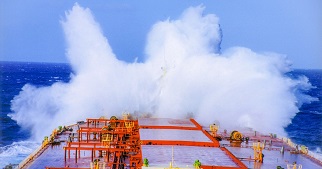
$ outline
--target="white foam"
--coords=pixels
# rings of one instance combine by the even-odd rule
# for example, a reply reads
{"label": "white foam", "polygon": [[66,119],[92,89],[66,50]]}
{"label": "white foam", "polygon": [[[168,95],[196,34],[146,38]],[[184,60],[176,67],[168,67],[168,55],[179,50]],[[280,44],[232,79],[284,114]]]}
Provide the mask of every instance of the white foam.
{"label": "white foam", "polygon": [[29,141],[22,141],[18,142],[13,142],[12,144],[2,147],[0,147],[0,159],[1,157],[0,164],[0,168],[4,168],[6,165],[11,164],[18,164],[24,159],[37,148],[40,144],[35,142]]}
{"label": "white foam", "polygon": [[311,86],[307,78],[291,79],[284,74],[291,70],[290,64],[285,56],[271,53],[258,53],[246,48],[234,47],[226,51],[220,51],[220,45],[222,38],[218,17],[213,14],[203,14],[204,6],[191,7],[184,11],[181,17],[176,20],[167,20],[158,22],[152,27],[147,39],[145,63],[125,63],[117,59],[102,31],[89,9],[83,8],[76,4],[70,11],[66,12],[66,20],[62,21],[67,43],[67,56],[74,72],[69,83],[58,82],[49,87],[37,87],[30,85],[25,85],[20,93],[12,102],[12,109],[14,113],[10,115],[22,128],[30,129],[34,138],[41,140],[45,135],[49,135],[53,129],[61,125],[68,125],[77,121],[92,117],[119,115],[125,110],[132,112],[147,112],[154,117],[179,118],[194,116],[199,123],[207,125],[217,120],[221,122],[221,127],[250,127],[258,131],[269,133],[284,134],[284,126],[288,125],[297,112],[301,102],[308,102],[313,99],[300,93],[301,89],[308,90]]}

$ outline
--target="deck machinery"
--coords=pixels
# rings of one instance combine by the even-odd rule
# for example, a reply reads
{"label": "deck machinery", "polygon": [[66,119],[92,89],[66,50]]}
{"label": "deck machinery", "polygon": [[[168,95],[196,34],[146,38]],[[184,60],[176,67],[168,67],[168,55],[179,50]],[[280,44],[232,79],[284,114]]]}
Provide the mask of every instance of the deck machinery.
{"label": "deck machinery", "polygon": [[108,168],[112,169],[139,168],[195,168],[200,167],[193,165],[196,160],[200,160],[201,168],[207,169],[208,168],[228,169],[238,168],[243,169],[247,167],[231,153],[225,148],[221,147],[218,141],[207,132],[193,119],[186,119],[180,120],[174,119],[144,118],[137,120],[131,120],[128,114],[123,114],[123,119],[117,119],[114,115],[110,119],[102,118],[89,118],[84,122],[80,122],[76,125],[70,126],[74,131],[52,132],[56,135],[52,135],[60,144],[46,144],[41,152],[38,153],[20,168],[45,168],[49,169],[82,168],[91,168],[95,169]]}
{"label": "deck machinery", "polygon": [[[212,169],[236,169],[257,168],[274,168],[278,165],[284,164],[287,159],[294,159],[290,153],[286,154],[281,157],[279,151],[267,151],[265,146],[256,141],[264,139],[257,136],[248,138],[254,145],[247,149],[248,142],[239,144],[238,148],[231,145],[236,145],[223,140],[220,145],[215,136],[221,136],[224,138],[226,132],[217,135],[218,127],[214,131],[212,127],[208,128],[204,128],[193,119],[148,118],[131,119],[128,114],[123,114],[121,120],[114,116],[108,119],[103,117],[99,118],[90,118],[83,122],[78,122],[77,124],[66,127],[61,131],[54,131],[50,138],[46,138],[41,148],[31,155],[23,162],[17,168],[27,168],[31,169],[35,168],[58,169],[74,169],[78,168],[87,169],[111,169],[158,168],[162,169],[169,168],[191,169],[195,168]],[[300,163],[308,163],[310,167],[318,167],[322,165],[310,162],[310,159],[302,158],[302,156],[295,156]],[[271,149],[277,149],[276,145],[281,143],[276,140],[270,140],[277,143],[275,145],[271,145]],[[263,163],[263,159],[262,151],[269,156]]]}

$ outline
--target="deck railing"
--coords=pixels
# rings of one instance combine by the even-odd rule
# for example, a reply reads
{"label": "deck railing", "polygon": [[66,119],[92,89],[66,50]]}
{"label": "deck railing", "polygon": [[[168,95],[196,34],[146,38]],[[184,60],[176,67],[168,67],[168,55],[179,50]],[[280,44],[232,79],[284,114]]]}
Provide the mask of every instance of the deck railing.
{"label": "deck railing", "polygon": [[43,152],[43,150],[48,146],[43,147],[45,146],[41,145],[39,147],[26,158],[21,162],[17,165],[15,169],[20,169],[22,168],[28,163],[35,158],[36,154],[37,156],[38,154]]}

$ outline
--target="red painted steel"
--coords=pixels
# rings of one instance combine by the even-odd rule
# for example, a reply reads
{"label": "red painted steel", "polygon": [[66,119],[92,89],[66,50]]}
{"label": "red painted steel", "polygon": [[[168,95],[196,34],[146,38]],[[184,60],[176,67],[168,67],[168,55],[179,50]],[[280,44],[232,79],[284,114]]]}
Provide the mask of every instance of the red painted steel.
{"label": "red painted steel", "polygon": [[172,145],[177,146],[175,145],[182,146],[192,146],[209,147],[216,147],[216,143],[210,142],[204,142],[188,141],[182,141],[178,140],[174,141],[170,140],[141,140],[142,145]]}
{"label": "red painted steel", "polygon": [[140,129],[171,129],[186,130],[200,130],[196,127],[192,127],[182,126],[140,126]]}
{"label": "red painted steel", "polygon": [[[81,158],[80,151],[87,151],[91,152],[91,156],[92,162],[96,156],[97,152],[101,153],[105,151],[105,156],[104,160],[107,164],[109,166],[127,165],[136,168],[141,168],[142,164],[142,152],[141,145],[168,145],[187,146],[210,147],[219,148],[219,143],[216,139],[211,136],[206,130],[203,130],[202,126],[193,119],[189,120],[196,126],[139,126],[137,120],[133,121],[127,120],[118,120],[98,119],[88,118],[86,127],[80,127],[78,131],[78,141],[68,143],[64,148],[65,154],[65,161],[70,158],[71,151],[75,151],[75,163],[77,163],[77,159]],[[140,140],[139,129],[163,129],[186,130],[199,130],[211,140],[211,142],[194,141],[176,140]],[[230,169],[235,168],[244,169],[248,168],[244,164],[225,148],[220,148],[223,151],[235,162],[238,167],[216,166],[201,166],[205,169]],[[111,137],[107,144],[102,144],[102,136],[104,133],[106,138],[108,133]],[[128,154],[128,164],[126,164],[121,160],[123,154]],[[127,128],[125,122],[133,122],[135,126],[131,129]],[[115,125],[113,129],[106,127],[106,130],[102,131],[102,126],[112,125],[111,124]],[[46,167],[49,169],[60,169],[58,168]]]}

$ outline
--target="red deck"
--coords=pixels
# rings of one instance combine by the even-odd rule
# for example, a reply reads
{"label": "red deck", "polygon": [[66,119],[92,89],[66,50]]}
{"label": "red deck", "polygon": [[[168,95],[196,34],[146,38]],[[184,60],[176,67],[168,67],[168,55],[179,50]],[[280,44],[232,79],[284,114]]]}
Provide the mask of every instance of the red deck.
{"label": "red deck", "polygon": [[[251,136],[251,134],[245,134],[250,137],[249,144],[243,143],[236,147],[227,141],[222,141],[221,144],[193,119],[185,119],[181,120],[175,119],[144,118],[137,120],[128,120],[88,119],[85,123],[72,126],[73,132],[66,131],[59,135],[55,135],[55,139],[62,141],[60,144],[52,145],[46,145],[37,155],[30,157],[29,162],[18,168],[28,168],[32,169],[45,168],[51,169],[94,168],[114,169],[119,168],[143,168],[143,158],[149,159],[149,168],[194,168],[193,164],[195,160],[199,160],[202,164],[201,168],[206,169],[210,168],[225,169],[268,168],[275,168],[279,165],[285,168],[287,163],[291,163],[294,159],[305,168],[315,168],[322,167],[305,156],[298,154],[290,154],[291,147],[285,146],[286,153],[281,156],[279,150],[283,143],[278,139],[267,136]],[[273,143],[269,147],[265,147],[264,151],[265,157],[264,163],[257,163],[252,160],[253,150],[250,145],[258,139]],[[225,138],[225,133],[218,133]],[[99,160],[96,164],[93,162]]]}

